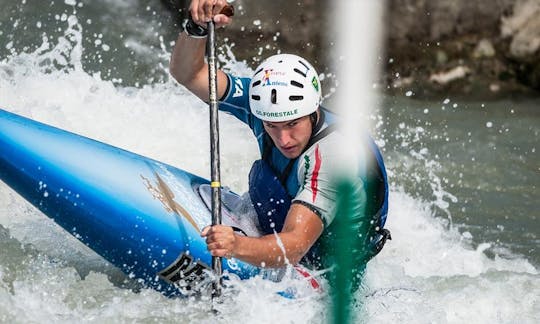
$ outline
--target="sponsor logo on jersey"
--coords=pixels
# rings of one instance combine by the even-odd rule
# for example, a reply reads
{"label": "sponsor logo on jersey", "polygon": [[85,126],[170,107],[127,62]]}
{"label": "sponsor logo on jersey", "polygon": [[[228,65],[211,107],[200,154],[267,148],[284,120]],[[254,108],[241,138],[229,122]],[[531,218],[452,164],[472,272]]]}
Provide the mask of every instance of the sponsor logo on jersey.
{"label": "sponsor logo on jersey", "polygon": [[307,182],[308,178],[308,174],[310,166],[310,159],[308,155],[304,155],[304,178],[303,176],[304,181],[302,187],[302,189],[305,189],[305,186]]}
{"label": "sponsor logo on jersey", "polygon": [[238,78],[236,78],[234,82],[235,87],[233,97],[239,97],[243,96],[244,92],[243,85],[240,79]]}

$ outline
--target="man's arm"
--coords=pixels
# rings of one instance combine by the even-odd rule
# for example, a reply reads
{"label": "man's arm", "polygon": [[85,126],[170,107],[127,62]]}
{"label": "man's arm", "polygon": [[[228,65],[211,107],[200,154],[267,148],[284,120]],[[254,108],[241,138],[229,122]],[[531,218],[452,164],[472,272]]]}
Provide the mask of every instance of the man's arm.
{"label": "man's arm", "polygon": [[[208,101],[209,95],[208,65],[204,62],[204,57],[206,45],[206,38],[196,38],[190,37],[183,31],[179,36],[176,43],[171,57],[170,68],[170,73],[177,81],[204,101]],[[232,20],[231,18],[219,13],[223,8],[227,4],[225,0],[193,0],[190,5],[190,12],[194,22],[206,28],[206,23],[212,18],[212,16],[217,28],[230,24]],[[217,70],[218,86],[218,98],[223,97],[227,84],[227,76],[222,70]]]}
{"label": "man's arm", "polygon": [[308,251],[321,234],[323,230],[323,224],[321,220],[313,211],[301,204],[293,204],[290,209],[281,232],[277,234],[279,242],[274,234],[267,235],[260,237],[247,237],[235,234],[230,227],[224,226],[217,226],[207,227],[202,231],[202,236],[207,238],[207,245],[212,255],[224,257],[234,257],[257,266],[263,266],[272,268],[285,266],[285,256],[292,265],[297,264]]}

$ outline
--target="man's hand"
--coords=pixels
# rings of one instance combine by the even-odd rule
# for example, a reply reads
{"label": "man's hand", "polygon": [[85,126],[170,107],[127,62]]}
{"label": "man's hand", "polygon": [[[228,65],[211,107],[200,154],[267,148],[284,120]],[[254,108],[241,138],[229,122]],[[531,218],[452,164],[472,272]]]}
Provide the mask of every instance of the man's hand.
{"label": "man's hand", "polygon": [[[175,46],[171,57],[170,68],[171,75],[179,82],[203,101],[208,101],[209,97],[209,77],[208,66],[204,60],[207,39],[190,37],[185,33],[180,33]],[[233,20],[228,16],[232,16],[234,12],[233,8],[224,0],[192,0],[190,7],[190,13],[194,22],[205,28],[207,27],[207,22],[213,18],[215,23],[215,27],[221,27],[230,24]],[[227,88],[228,80],[227,75],[222,71],[218,69],[217,74],[218,82],[217,97],[222,98]]]}
{"label": "man's hand", "polygon": [[294,265],[298,263],[311,247],[321,234],[324,226],[322,221],[315,213],[305,206],[296,203],[292,205],[281,233],[265,235],[260,237],[252,237],[239,235],[235,234],[231,227],[221,225],[207,226],[202,231],[201,236],[206,238],[207,248],[213,256],[229,258],[234,257],[238,259],[260,267],[267,267],[274,268],[284,266],[288,261]]}
{"label": "man's hand", "polygon": [[206,238],[207,247],[210,252],[212,256],[230,258],[234,256],[234,251],[236,243],[236,236],[232,228],[228,226],[216,225],[212,226],[208,226],[203,229],[201,233],[201,236]]}
{"label": "man's hand", "polygon": [[224,0],[193,0],[190,5],[189,10],[192,18],[194,22],[206,28],[207,23],[213,19],[216,27],[222,27],[227,25],[232,22],[232,18],[229,17],[232,16],[231,6]]}

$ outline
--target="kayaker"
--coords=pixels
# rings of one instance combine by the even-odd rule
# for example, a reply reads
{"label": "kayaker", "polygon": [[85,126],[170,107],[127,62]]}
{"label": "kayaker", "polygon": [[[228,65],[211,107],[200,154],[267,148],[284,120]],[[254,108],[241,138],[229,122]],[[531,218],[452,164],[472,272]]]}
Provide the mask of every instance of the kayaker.
{"label": "kayaker", "polygon": [[[255,161],[249,176],[249,194],[258,216],[259,224],[265,235],[258,237],[249,237],[236,233],[229,226],[217,225],[204,228],[202,234],[212,255],[228,258],[233,257],[262,267],[280,267],[286,264],[286,258],[292,265],[301,262],[316,268],[326,267],[318,247],[325,240],[331,240],[336,202],[336,189],[330,177],[337,158],[334,149],[343,146],[347,141],[335,130],[336,116],[321,106],[321,87],[319,78],[313,66],[303,58],[290,54],[278,54],[268,58],[257,67],[252,78],[238,77],[218,69],[218,97],[220,101],[219,109],[231,114],[249,126],[257,140],[262,159]],[[232,23],[232,18],[219,13],[228,2],[221,0],[192,0],[189,10],[191,17],[176,42],[170,64],[170,72],[177,81],[204,101],[208,101],[208,67],[204,59],[207,32],[205,28],[207,22],[212,18],[218,28]],[[373,238],[373,254],[379,251],[389,234],[382,227],[386,218],[387,204],[387,186],[384,165],[375,144],[370,141],[363,150],[363,154],[358,161],[359,168],[356,183],[359,211],[365,221],[374,221],[374,226],[370,234]]]}

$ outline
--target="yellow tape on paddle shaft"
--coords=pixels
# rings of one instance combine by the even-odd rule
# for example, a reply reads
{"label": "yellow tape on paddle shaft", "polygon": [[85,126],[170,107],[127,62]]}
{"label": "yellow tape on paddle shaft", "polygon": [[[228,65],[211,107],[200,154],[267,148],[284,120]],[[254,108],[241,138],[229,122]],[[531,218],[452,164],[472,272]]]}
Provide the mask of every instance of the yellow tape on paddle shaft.
{"label": "yellow tape on paddle shaft", "polygon": [[212,181],[214,182],[211,182],[211,187],[213,188],[217,188],[221,187],[221,183],[216,181]]}

